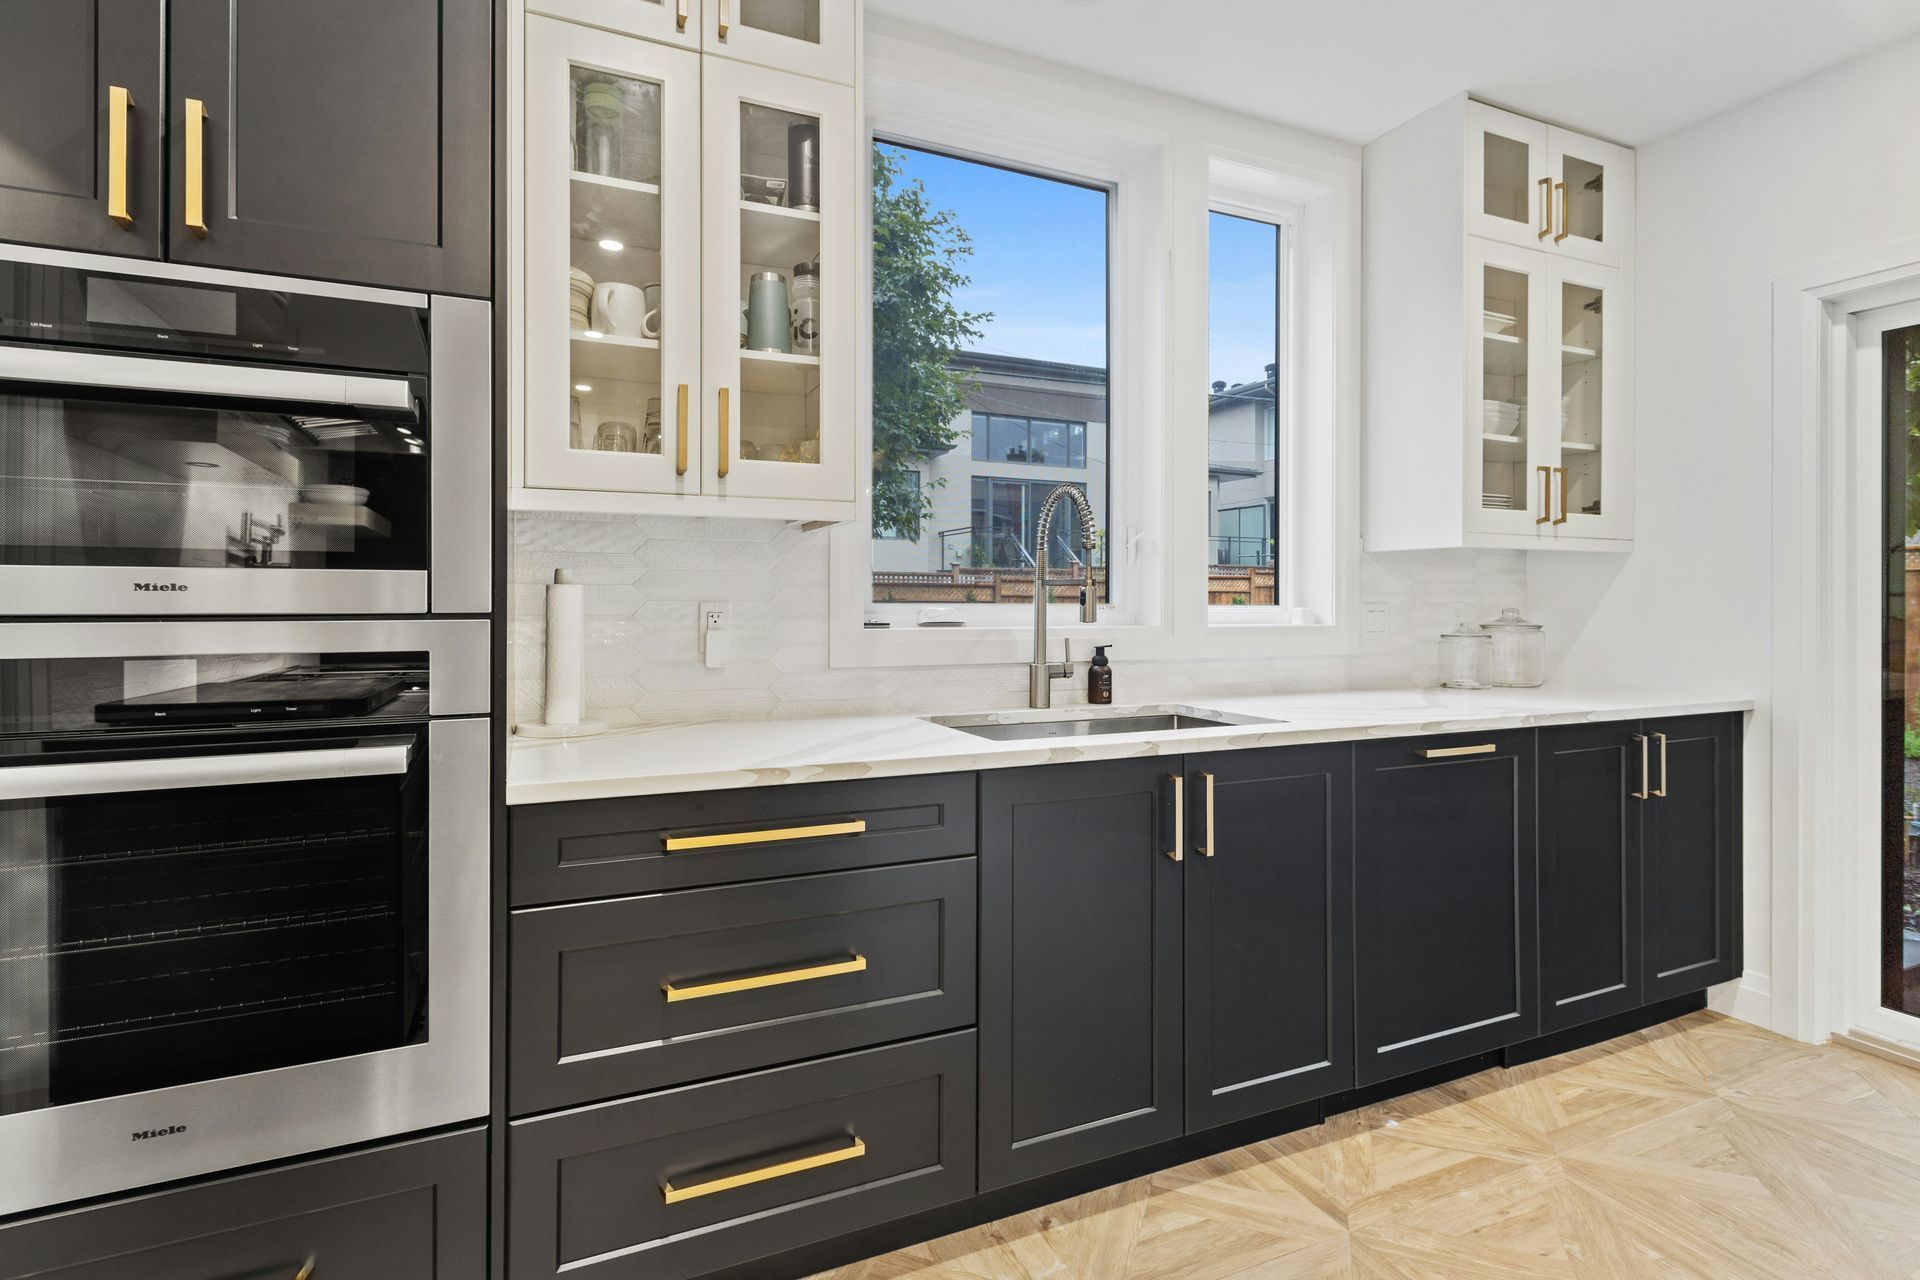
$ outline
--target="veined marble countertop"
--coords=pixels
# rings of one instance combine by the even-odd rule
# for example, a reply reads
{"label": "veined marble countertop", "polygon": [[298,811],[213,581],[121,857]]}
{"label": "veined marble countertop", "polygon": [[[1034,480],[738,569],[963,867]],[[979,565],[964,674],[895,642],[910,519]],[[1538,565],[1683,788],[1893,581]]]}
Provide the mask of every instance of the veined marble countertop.
{"label": "veined marble countertop", "polygon": [[[1270,721],[1201,729],[1030,740],[993,741],[909,715],[697,722],[617,727],[595,737],[575,740],[512,739],[505,800],[513,805],[998,768],[1250,748],[1495,730],[1751,710],[1752,699],[1549,687],[1530,690],[1364,690],[1220,698],[1182,704],[1155,704],[1142,711],[1185,709]],[[979,714],[1004,721],[1111,714],[1122,709],[1073,706],[1042,712],[1011,710]]]}

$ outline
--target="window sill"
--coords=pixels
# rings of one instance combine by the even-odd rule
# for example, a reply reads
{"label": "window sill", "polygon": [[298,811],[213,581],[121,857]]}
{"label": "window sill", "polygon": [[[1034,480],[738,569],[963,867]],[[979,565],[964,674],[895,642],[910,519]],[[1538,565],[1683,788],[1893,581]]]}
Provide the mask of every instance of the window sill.
{"label": "window sill", "polygon": [[[1178,632],[1165,626],[1136,624],[1088,625],[1071,620],[1068,606],[1056,606],[1059,615],[1048,619],[1049,659],[1057,661],[1064,657],[1063,642],[1070,642],[1075,663],[1090,657],[1094,644],[1115,645],[1116,660],[1167,662],[1346,656],[1357,651],[1352,626],[1243,623]],[[957,666],[1025,664],[1033,660],[1032,625],[1004,626],[921,627],[913,625],[874,629],[835,621],[830,634],[830,665],[834,668]]]}

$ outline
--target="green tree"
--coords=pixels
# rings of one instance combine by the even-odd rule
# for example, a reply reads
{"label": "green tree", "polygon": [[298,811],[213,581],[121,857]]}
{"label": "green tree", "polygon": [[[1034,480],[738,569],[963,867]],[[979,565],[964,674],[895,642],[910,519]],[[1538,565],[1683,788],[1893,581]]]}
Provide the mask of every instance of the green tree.
{"label": "green tree", "polygon": [[931,508],[931,495],[916,482],[916,471],[925,458],[947,452],[962,434],[958,423],[972,371],[955,367],[954,361],[968,341],[980,338],[991,313],[965,313],[954,304],[954,294],[971,282],[963,267],[972,252],[971,241],[951,210],[934,210],[921,181],[902,178],[903,154],[895,148],[876,146],[873,153],[873,524],[875,533],[917,539]]}

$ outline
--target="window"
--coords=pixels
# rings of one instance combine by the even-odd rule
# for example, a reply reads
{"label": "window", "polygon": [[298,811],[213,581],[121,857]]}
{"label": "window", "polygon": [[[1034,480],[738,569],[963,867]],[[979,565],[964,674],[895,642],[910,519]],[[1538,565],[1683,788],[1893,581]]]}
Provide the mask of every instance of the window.
{"label": "window", "polygon": [[1281,368],[1285,227],[1274,223],[1216,211],[1209,214],[1208,297],[1208,502],[1211,563],[1207,587],[1210,604],[1275,605],[1285,600],[1279,554],[1282,412]]}
{"label": "window", "polygon": [[[874,504],[870,600],[876,604],[1005,604],[1032,600],[1038,511],[1051,489],[1070,482],[1087,495],[1101,524],[1094,560],[1107,599],[1105,535],[1111,497],[1109,455],[1108,190],[878,139],[873,154],[874,279],[873,358]],[[1049,538],[1050,570],[1063,594],[1085,555],[1073,507],[1060,507]]]}

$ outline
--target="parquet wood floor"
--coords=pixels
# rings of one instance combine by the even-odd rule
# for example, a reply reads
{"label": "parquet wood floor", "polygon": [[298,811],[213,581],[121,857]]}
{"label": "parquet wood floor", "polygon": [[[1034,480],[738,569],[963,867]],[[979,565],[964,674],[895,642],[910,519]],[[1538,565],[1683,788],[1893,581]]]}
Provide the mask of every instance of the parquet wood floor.
{"label": "parquet wood floor", "polygon": [[1920,1071],[1841,1047],[1808,1047],[1709,1012],[1512,1071],[1492,1071],[1331,1119],[1323,1124],[827,1273],[818,1280],[1799,1280],[1920,1280]]}

